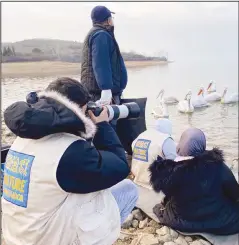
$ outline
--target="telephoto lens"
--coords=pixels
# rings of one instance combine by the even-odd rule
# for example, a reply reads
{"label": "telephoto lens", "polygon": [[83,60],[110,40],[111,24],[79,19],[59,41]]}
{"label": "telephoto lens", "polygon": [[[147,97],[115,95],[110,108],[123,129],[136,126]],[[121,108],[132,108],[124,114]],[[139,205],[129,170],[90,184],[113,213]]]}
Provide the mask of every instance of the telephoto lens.
{"label": "telephoto lens", "polygon": [[[131,119],[135,119],[139,118],[140,114],[140,108],[138,104],[134,102],[129,102],[131,103],[127,103],[120,105],[106,105],[107,109],[110,122],[112,120],[124,119],[122,118]],[[95,116],[99,116],[103,109],[103,107],[99,106],[94,102],[88,102],[87,107],[87,111],[90,110],[92,111]]]}

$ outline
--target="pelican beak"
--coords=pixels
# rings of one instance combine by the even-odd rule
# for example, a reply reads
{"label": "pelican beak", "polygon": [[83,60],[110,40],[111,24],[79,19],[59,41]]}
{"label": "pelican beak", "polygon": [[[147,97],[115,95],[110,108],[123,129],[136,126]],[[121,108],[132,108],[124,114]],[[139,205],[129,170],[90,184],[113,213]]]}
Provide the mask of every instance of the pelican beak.
{"label": "pelican beak", "polygon": [[157,96],[156,99],[158,99],[161,94],[162,96],[163,90],[162,88],[161,90]]}
{"label": "pelican beak", "polygon": [[211,88],[212,84],[212,82],[210,82],[208,87],[207,90]]}
{"label": "pelican beak", "polygon": [[208,87],[207,90],[208,92],[210,88],[211,88],[212,84],[212,83],[213,82],[210,82]]}
{"label": "pelican beak", "polygon": [[203,91],[201,88],[198,94],[199,95],[201,95]]}

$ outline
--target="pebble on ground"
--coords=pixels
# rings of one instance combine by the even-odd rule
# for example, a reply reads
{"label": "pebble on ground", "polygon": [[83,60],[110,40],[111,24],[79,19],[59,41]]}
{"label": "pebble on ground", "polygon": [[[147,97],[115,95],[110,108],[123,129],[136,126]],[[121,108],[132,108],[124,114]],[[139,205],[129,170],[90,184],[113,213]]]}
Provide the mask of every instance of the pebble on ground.
{"label": "pebble on ground", "polygon": [[200,237],[194,236],[184,236],[173,230],[165,226],[159,224],[145,215],[141,210],[135,208],[128,217],[126,221],[122,226],[121,234],[118,240],[113,245],[211,245],[208,241],[204,240]]}

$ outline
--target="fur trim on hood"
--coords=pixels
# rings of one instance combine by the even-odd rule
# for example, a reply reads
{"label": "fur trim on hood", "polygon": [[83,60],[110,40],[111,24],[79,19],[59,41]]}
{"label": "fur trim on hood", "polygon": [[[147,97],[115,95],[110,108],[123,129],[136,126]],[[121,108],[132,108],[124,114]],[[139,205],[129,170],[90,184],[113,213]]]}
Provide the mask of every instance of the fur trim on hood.
{"label": "fur trim on hood", "polygon": [[173,186],[175,182],[180,181],[184,173],[188,170],[196,169],[203,166],[204,167],[209,164],[220,164],[224,162],[224,155],[221,150],[217,148],[213,148],[212,150],[206,151],[202,154],[193,158],[189,159],[185,159],[181,161],[176,162],[172,160],[165,160],[160,157],[150,165],[149,169],[150,173],[150,181],[153,188],[156,192],[162,191],[170,186]]}
{"label": "fur trim on hood", "polygon": [[84,132],[80,132],[81,136],[86,139],[91,138],[95,135],[96,131],[96,127],[94,123],[93,123],[91,119],[87,118],[80,108],[77,104],[71,101],[65,96],[55,91],[43,91],[39,93],[38,92],[38,97],[41,98],[47,97],[53,99],[58,102],[62,104],[68,108],[70,110],[75,113],[80,120],[84,123],[85,129],[85,134]]}
{"label": "fur trim on hood", "polygon": [[11,105],[5,110],[4,115],[4,119],[7,126],[14,134],[22,138],[38,139],[50,134],[63,132],[70,133],[74,133],[86,139],[93,138],[96,132],[96,126],[91,119],[86,117],[79,106],[75,103],[71,101],[65,96],[55,91],[44,91],[38,93],[37,100],[34,104],[27,103],[23,101],[17,102]]}

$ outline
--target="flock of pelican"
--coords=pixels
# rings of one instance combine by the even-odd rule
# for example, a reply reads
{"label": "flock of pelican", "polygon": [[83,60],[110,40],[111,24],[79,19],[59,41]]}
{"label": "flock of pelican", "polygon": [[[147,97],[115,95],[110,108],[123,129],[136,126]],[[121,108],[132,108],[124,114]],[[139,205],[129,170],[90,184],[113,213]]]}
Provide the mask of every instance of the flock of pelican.
{"label": "flock of pelican", "polygon": [[203,85],[196,96],[192,96],[192,94],[191,90],[188,91],[184,99],[180,101],[177,98],[173,97],[164,97],[164,89],[161,90],[156,98],[160,100],[159,101],[158,105],[152,110],[152,114],[157,118],[164,117],[164,118],[168,118],[169,117],[166,105],[168,105],[177,104],[177,108],[179,112],[184,113],[192,113],[196,110],[194,109],[200,108],[207,107],[211,105],[210,102],[215,102],[219,101],[223,104],[227,104],[234,103],[238,102],[239,98],[239,97],[238,93],[228,94],[228,89],[229,88],[225,87],[222,94],[218,93],[216,90],[216,84],[213,80],[212,82],[211,80],[205,92]]}

